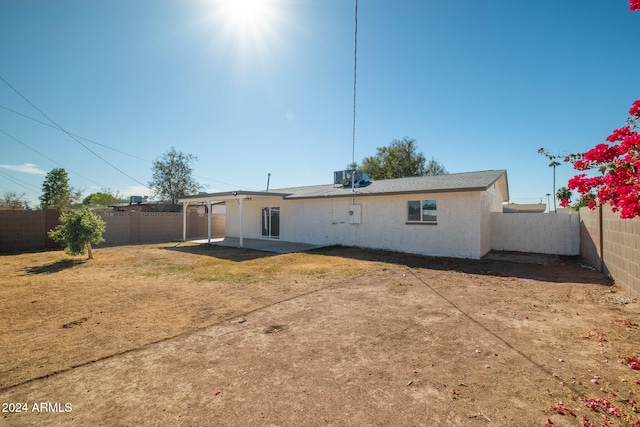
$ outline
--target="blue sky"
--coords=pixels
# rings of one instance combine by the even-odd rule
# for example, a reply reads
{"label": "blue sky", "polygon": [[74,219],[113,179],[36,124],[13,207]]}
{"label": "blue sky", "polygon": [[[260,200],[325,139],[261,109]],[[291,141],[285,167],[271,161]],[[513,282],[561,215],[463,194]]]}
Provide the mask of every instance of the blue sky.
{"label": "blue sky", "polygon": [[[151,162],[172,147],[197,156],[194,175],[210,191],[263,190],[271,173],[270,188],[332,183],[332,171],[343,169],[352,159],[354,36],[354,0],[263,0],[242,11],[233,6],[248,0],[58,0],[0,0],[0,149],[0,195],[10,190],[25,194],[35,207],[46,172],[59,166],[68,170],[71,185],[90,193],[108,189],[124,195],[150,195]],[[512,0],[359,0],[355,158],[357,163],[394,139],[413,138],[426,158],[436,157],[450,173],[507,168],[512,203],[538,203],[554,190],[548,160],[536,152],[540,146],[555,154],[584,151],[603,141],[612,130],[624,125],[631,102],[640,97],[638,41],[640,37],[640,12],[630,13],[628,0],[538,0],[532,3]],[[558,188],[576,173],[567,163],[557,169]],[[49,118],[77,137],[77,141],[54,127]]]}

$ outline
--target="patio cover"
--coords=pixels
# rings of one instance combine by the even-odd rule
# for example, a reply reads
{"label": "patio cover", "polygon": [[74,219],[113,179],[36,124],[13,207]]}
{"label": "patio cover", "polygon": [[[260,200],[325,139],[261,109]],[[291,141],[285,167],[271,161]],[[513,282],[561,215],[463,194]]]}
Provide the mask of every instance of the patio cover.
{"label": "patio cover", "polygon": [[178,202],[183,203],[183,241],[186,241],[186,212],[188,204],[206,204],[207,208],[208,233],[207,237],[208,243],[211,243],[211,204],[233,200],[239,205],[239,247],[244,247],[243,230],[243,202],[245,199],[275,197],[279,197],[283,198],[291,194],[288,193],[279,193],[264,191],[246,191],[238,190],[238,191],[211,193],[206,193],[178,198]]}

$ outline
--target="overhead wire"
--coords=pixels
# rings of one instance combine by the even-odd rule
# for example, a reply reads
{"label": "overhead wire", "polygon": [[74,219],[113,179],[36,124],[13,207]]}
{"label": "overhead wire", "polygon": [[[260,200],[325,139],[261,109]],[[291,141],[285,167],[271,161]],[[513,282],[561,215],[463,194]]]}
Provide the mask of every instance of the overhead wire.
{"label": "overhead wire", "polygon": [[27,144],[15,137],[1,129],[0,128],[0,133],[2,133],[25,147],[39,155],[55,164],[84,179],[97,185],[103,188],[107,188],[107,187],[95,181],[90,178],[84,176],[66,167],[62,164],[47,156],[43,154],[37,150],[31,147]]}
{"label": "overhead wire", "polygon": [[[58,127],[45,122],[0,104],[0,108],[53,129],[63,132],[91,143],[127,156],[139,160],[152,164],[153,161],[139,157],[121,150],[109,146],[79,135],[74,133],[68,132]],[[201,176],[195,175],[193,176],[210,182],[222,184],[232,187],[242,188],[242,186]],[[59,165],[63,166],[40,153],[39,154]],[[79,174],[74,172],[75,174],[95,183],[95,182]],[[16,140],[35,152],[35,150],[20,141]],[[16,138],[13,137],[0,130],[2,132],[14,139]]]}
{"label": "overhead wire", "polygon": [[32,189],[27,187],[27,186],[35,188],[38,191],[42,190],[41,189],[34,185],[27,182],[11,176],[2,171],[0,171],[0,176],[1,176],[11,181],[15,184],[30,191],[34,191]]}
{"label": "overhead wire", "polygon": [[57,127],[58,129],[66,134],[84,148],[108,165],[130,179],[148,189],[150,189],[148,186],[120,169],[105,159],[97,153],[88,147],[72,134],[65,129],[61,126],[54,120],[46,114],[21,93],[0,76],[0,80],[1,80],[10,88],[30,105]]}
{"label": "overhead wire", "polygon": [[[109,146],[90,139],[76,134],[71,132],[71,135],[86,141],[105,148],[119,153],[145,162],[151,163],[151,161],[142,158],[123,151]],[[59,128],[50,124],[32,117],[25,114],[12,109],[5,106],[0,105],[0,109],[1,108],[43,125],[52,128],[56,130],[61,131]]]}

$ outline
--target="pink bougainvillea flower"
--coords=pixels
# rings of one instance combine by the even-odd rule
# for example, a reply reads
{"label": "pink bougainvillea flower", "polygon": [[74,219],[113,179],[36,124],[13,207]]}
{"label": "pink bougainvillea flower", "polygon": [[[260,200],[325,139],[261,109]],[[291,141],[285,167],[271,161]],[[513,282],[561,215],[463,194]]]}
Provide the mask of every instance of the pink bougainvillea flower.
{"label": "pink bougainvillea flower", "polygon": [[629,10],[632,11],[640,10],[640,0],[630,0],[630,5]]}
{"label": "pink bougainvillea flower", "polygon": [[614,142],[622,140],[625,136],[628,136],[631,132],[630,127],[628,126],[624,126],[624,127],[616,129],[612,132],[612,134],[607,137],[606,140],[610,142]]}
{"label": "pink bougainvillea flower", "polygon": [[[629,114],[633,116],[640,117],[640,99],[634,101],[630,110],[629,109]],[[638,5],[637,7],[640,8],[640,0],[635,0]]]}

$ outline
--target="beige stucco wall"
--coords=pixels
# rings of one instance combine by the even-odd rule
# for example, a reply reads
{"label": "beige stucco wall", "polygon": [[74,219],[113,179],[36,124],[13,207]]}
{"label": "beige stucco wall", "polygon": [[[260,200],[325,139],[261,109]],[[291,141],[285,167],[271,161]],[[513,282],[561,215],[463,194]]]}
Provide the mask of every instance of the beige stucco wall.
{"label": "beige stucco wall", "polygon": [[[243,201],[243,238],[261,238],[261,208],[280,206],[280,240],[322,245],[340,245],[389,250],[426,255],[478,259],[490,250],[490,215],[483,212],[488,209],[502,209],[500,199],[494,194],[475,192],[442,193],[384,196],[349,197],[321,199],[285,200],[278,198],[256,198]],[[437,199],[437,225],[425,224],[407,224],[407,201],[423,199]],[[227,203],[227,236],[239,237],[239,205],[232,201]],[[352,205],[359,205],[362,221],[354,225],[349,214]]]}

